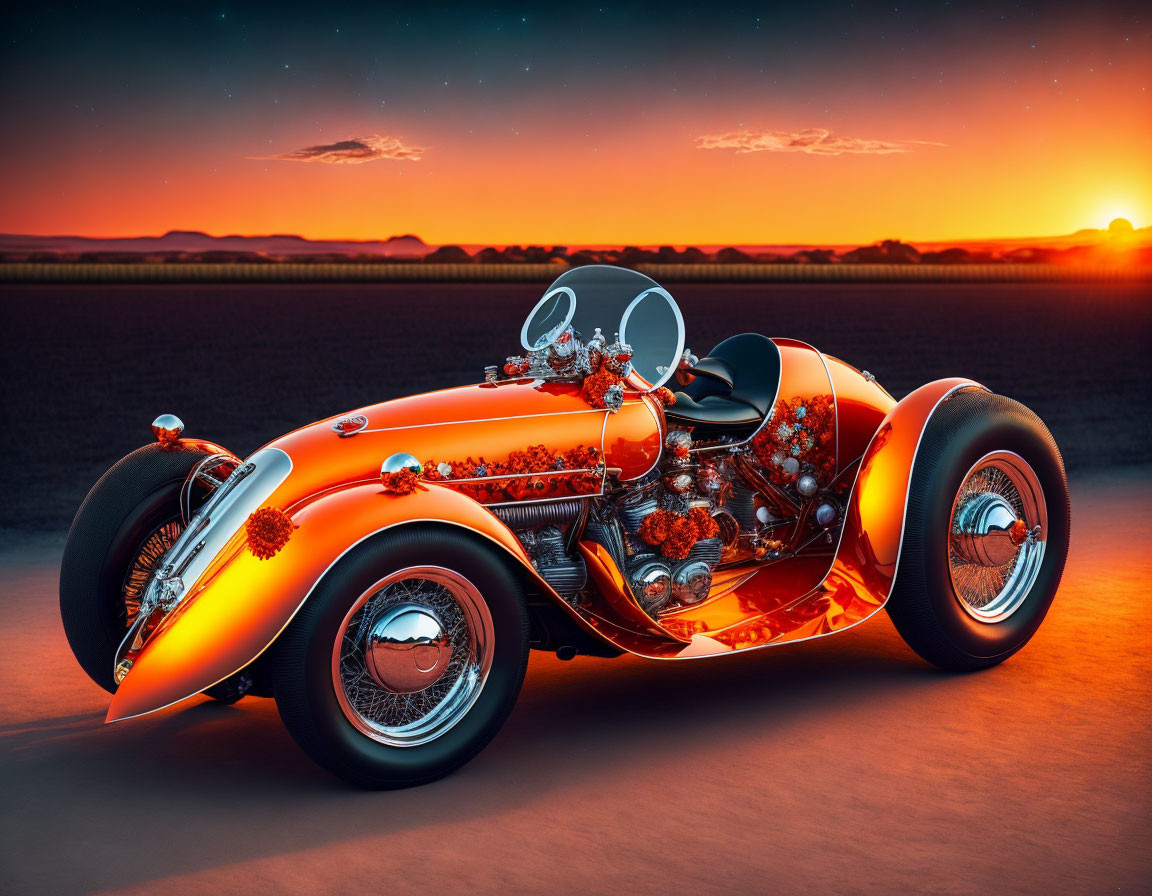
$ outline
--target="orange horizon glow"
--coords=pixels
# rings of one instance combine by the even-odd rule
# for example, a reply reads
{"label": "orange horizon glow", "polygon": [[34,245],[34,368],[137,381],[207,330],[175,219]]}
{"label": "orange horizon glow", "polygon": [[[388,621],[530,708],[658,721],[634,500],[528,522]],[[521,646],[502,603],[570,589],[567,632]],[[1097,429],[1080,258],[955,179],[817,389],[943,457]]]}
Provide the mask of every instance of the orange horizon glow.
{"label": "orange horizon glow", "polygon": [[[312,239],[374,240],[411,232],[432,245],[866,245],[887,237],[920,243],[1014,239],[1069,234],[1125,217],[1138,228],[1152,223],[1152,61],[1133,48],[1103,64],[1068,35],[1061,46],[1047,49],[1052,65],[989,59],[930,83],[910,83],[883,71],[863,71],[828,95],[740,92],[682,98],[639,89],[576,99],[532,91],[497,109],[457,97],[429,113],[368,111],[351,99],[337,97],[306,114],[227,112],[189,138],[188,125],[175,111],[159,122],[134,120],[95,130],[76,119],[59,123],[55,140],[6,146],[0,171],[0,232],[102,237],[156,235],[177,229],[218,234],[295,234]],[[366,135],[392,148],[360,164],[331,164],[302,157],[304,149]],[[786,136],[828,131],[832,152],[778,151]]]}

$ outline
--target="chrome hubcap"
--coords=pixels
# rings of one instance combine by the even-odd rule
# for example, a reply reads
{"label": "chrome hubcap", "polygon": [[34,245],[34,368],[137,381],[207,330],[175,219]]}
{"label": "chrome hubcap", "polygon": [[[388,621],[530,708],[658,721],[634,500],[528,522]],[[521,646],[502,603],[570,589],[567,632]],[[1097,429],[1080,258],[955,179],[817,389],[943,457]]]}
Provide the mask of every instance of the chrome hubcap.
{"label": "chrome hubcap", "polygon": [[968,472],[954,500],[950,523],[949,546],[949,568],[955,595],[966,612],[979,622],[994,623],[1005,620],[1021,607],[1034,585],[1042,564],[1047,533],[1046,505],[1038,477],[1025,460],[1013,452],[993,452],[980,459]]}
{"label": "chrome hubcap", "polygon": [[374,681],[386,690],[395,693],[414,693],[432,686],[443,676],[452,658],[452,646],[440,621],[432,611],[415,604],[402,604],[386,611],[368,630],[364,651],[367,668]]}
{"label": "chrome hubcap", "polygon": [[334,690],[345,717],[363,734],[388,746],[407,747],[426,743],[443,735],[460,721],[478,699],[491,667],[494,632],[490,613],[476,586],[457,572],[438,567],[413,567],[399,571],[377,582],[356,600],[342,622],[333,646],[332,673]]}

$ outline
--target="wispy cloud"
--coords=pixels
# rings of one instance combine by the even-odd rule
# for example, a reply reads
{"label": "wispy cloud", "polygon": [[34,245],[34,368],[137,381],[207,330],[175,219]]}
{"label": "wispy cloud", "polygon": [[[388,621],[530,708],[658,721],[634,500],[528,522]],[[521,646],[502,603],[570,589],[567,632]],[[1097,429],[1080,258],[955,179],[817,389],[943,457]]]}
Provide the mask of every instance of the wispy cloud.
{"label": "wispy cloud", "polygon": [[397,137],[373,135],[371,136],[355,137],[329,144],[316,145],[276,155],[248,157],[259,160],[275,160],[337,164],[358,164],[379,160],[419,160],[428,148],[406,145]]}
{"label": "wispy cloud", "polygon": [[943,146],[947,144],[915,140],[894,141],[869,139],[833,135],[829,130],[821,128],[810,128],[797,131],[763,130],[744,130],[696,137],[696,147],[700,149],[717,150],[732,150],[738,153],[769,152],[793,152],[822,155],[865,154],[888,154],[911,152],[914,145]]}

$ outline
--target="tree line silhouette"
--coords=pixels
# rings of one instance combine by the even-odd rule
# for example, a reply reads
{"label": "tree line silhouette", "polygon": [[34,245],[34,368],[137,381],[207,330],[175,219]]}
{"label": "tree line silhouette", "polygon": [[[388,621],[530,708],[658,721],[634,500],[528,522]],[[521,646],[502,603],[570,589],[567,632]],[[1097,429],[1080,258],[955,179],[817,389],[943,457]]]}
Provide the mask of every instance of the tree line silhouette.
{"label": "tree line silhouette", "polygon": [[[1092,263],[1107,260],[1112,249],[1105,244],[1078,246],[1063,249],[1026,247],[984,252],[958,247],[924,251],[901,241],[891,239],[841,252],[830,248],[805,248],[790,252],[752,252],[729,246],[710,253],[695,247],[680,249],[668,245],[653,249],[630,246],[600,249],[513,245],[502,248],[488,247],[471,252],[458,245],[443,245],[420,257],[398,257],[374,254],[354,254],[337,252],[279,255],[251,251],[69,252],[43,251],[0,251],[0,262],[156,264],[162,263],[264,264],[268,263],[398,265],[429,264],[551,264],[571,266],[606,264],[631,267],[648,264],[685,265],[743,265],[756,264],[803,265],[862,264],[877,265],[1058,264]],[[1139,264],[1152,264],[1152,246],[1133,247],[1126,260]]]}

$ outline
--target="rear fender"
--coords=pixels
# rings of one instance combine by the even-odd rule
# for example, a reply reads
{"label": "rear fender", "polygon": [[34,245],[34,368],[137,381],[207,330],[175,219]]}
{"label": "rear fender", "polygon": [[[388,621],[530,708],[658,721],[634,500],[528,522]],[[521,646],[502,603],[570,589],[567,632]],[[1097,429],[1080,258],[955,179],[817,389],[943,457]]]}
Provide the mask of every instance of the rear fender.
{"label": "rear fender", "polygon": [[935,381],[918,388],[897,403],[880,424],[861,461],[853,489],[846,506],[844,527],[833,564],[818,593],[830,599],[836,621],[831,630],[842,630],[868,618],[887,602],[898,568],[912,472],[923,431],[937,408],[958,391],[972,389],[988,391],[984,386],[967,379],[952,378]]}
{"label": "rear fender", "polygon": [[166,618],[141,652],[114,695],[105,721],[117,721],[155,711],[199,693],[249,665],[271,645],[303,605],[323,575],[350,550],[364,540],[396,526],[420,523],[444,524],[464,528],[498,546],[531,577],[536,587],[563,606],[563,600],[538,576],[519,541],[503,523],[470,498],[448,488],[429,483],[426,488],[403,496],[385,494],[378,483],[351,486],[317,496],[289,510],[296,529],[285,546],[273,557],[261,561],[248,550],[242,527],[192,589],[192,593]]}

